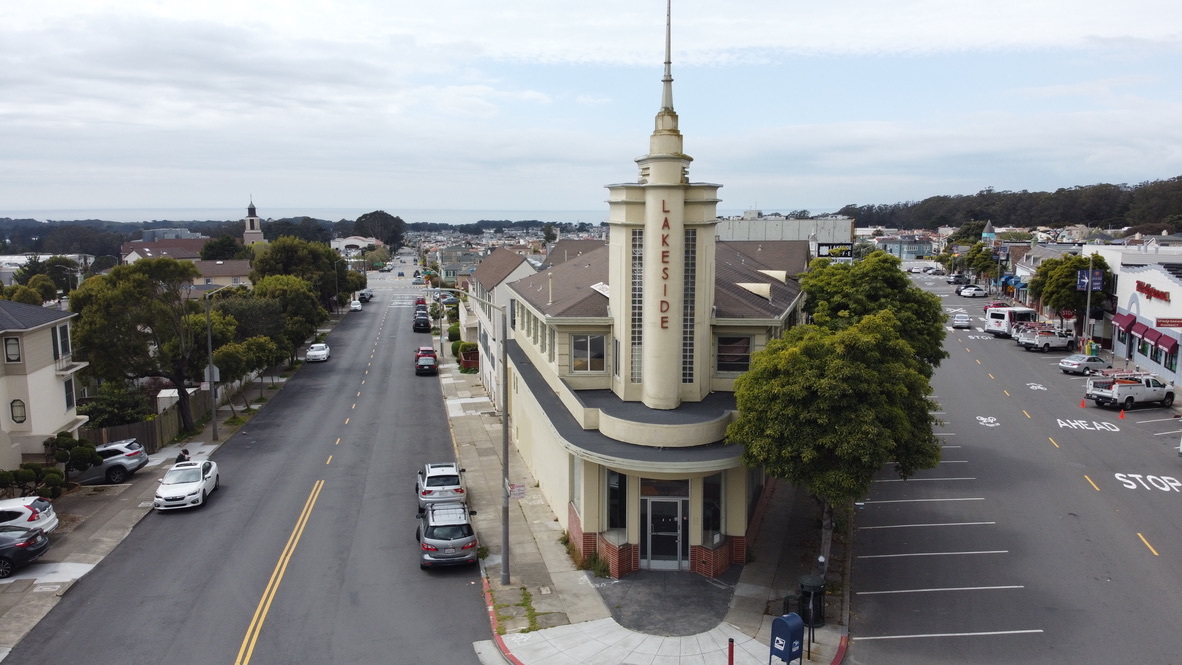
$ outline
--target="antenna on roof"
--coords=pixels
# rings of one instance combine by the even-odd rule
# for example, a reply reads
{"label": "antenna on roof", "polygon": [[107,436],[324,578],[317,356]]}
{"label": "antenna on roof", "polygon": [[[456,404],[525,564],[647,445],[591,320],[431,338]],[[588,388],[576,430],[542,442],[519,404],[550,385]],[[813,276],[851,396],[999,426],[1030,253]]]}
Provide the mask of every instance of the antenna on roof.
{"label": "antenna on roof", "polygon": [[671,0],[667,0],[667,10],[666,33],[665,53],[663,85],[662,110],[673,110],[671,64]]}

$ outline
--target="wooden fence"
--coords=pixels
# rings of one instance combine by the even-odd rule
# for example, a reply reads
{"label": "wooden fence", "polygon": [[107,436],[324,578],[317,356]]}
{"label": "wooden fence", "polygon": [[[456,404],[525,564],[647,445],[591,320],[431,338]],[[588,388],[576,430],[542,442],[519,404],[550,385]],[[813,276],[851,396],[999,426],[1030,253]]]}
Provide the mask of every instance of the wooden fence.
{"label": "wooden fence", "polygon": [[[150,454],[155,453],[174,439],[181,432],[181,420],[179,415],[178,406],[174,404],[163,411],[152,420],[103,428],[80,428],[78,437],[86,439],[96,445],[134,437]],[[190,411],[195,421],[199,421],[209,413],[211,397],[209,391],[198,391],[190,395],[189,400]]]}

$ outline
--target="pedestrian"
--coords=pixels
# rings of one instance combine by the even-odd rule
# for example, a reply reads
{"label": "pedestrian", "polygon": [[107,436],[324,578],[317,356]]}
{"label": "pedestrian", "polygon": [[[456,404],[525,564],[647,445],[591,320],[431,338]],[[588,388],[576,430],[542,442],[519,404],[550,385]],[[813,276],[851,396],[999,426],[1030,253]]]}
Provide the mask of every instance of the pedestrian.
{"label": "pedestrian", "polygon": [[190,461],[190,456],[189,452],[186,448],[181,450],[176,459],[177,463]]}

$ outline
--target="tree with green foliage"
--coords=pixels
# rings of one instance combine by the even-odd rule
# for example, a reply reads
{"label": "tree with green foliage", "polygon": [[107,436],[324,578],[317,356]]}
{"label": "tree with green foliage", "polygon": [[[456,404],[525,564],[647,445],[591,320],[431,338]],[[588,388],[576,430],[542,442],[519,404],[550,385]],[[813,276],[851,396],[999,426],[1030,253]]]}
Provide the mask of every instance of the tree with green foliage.
{"label": "tree with green foliage", "polygon": [[381,210],[360,215],[354,223],[353,233],[360,236],[376,238],[389,247],[398,247],[402,245],[405,237],[406,223],[399,217],[391,215]]}
{"label": "tree with green foliage", "polygon": [[555,225],[552,223],[546,223],[543,227],[543,240],[546,245],[549,245],[557,239],[557,233],[555,229]]}
{"label": "tree with green foliage", "polygon": [[38,496],[54,500],[62,495],[66,481],[63,472],[55,467],[31,462],[21,463],[17,470],[0,470],[0,496],[6,495],[15,497]]}
{"label": "tree with green foliage", "polygon": [[99,385],[96,397],[77,407],[78,413],[89,417],[88,426],[98,428],[109,427],[144,421],[154,414],[148,395],[141,389],[133,384],[116,381],[108,381]]}
{"label": "tree with green foliage", "polygon": [[249,248],[244,246],[235,238],[227,234],[223,234],[206,242],[201,248],[200,255],[202,260],[228,260],[249,258],[251,252]]}
{"label": "tree with green foliage", "polygon": [[56,300],[58,296],[58,288],[56,283],[46,274],[38,274],[31,277],[28,281],[26,285],[38,293],[42,302],[46,302]]}
{"label": "tree with green foliage", "polygon": [[959,226],[955,231],[950,234],[946,240],[946,244],[950,246],[957,245],[975,244],[980,242],[986,223],[985,221],[966,221]]}
{"label": "tree with green foliage", "polygon": [[17,302],[32,305],[39,306],[44,303],[41,293],[37,290],[21,284],[17,284],[4,289],[4,298],[13,302]]}
{"label": "tree with green foliage", "polygon": [[[261,336],[255,336],[242,341],[247,353],[251,360],[252,371],[264,371],[285,360],[288,356],[285,348],[269,337]],[[262,382],[260,382],[260,390],[259,397],[262,398]],[[272,374],[272,386],[274,380]]]}
{"label": "tree with green foliage", "polygon": [[[1078,339],[1084,336],[1084,323],[1087,316],[1088,290],[1077,290],[1077,278],[1079,271],[1087,271],[1089,267],[1089,257],[1084,255],[1065,255],[1060,258],[1049,258],[1042,261],[1029,284],[1029,293],[1039,304],[1040,308],[1050,308],[1060,319],[1067,318],[1064,313],[1070,310],[1074,313],[1074,328]],[[1104,258],[1094,252],[1091,256],[1092,269],[1102,271],[1104,290],[1092,292],[1091,303],[1094,311],[1100,308],[1111,296],[1110,290],[1113,283],[1113,274]]]}
{"label": "tree with green foliage", "polygon": [[232,297],[218,298],[223,294],[219,291],[212,306],[214,311],[232,317],[237,323],[235,335],[235,341],[244,341],[249,338],[257,336],[280,338],[283,333],[283,312],[281,304],[276,300],[258,297],[253,293],[246,293]]}
{"label": "tree with green foliage", "polygon": [[81,271],[81,267],[78,262],[65,256],[56,255],[48,258],[44,263],[46,270],[45,274],[55,283],[55,289],[68,295],[77,285],[77,278]]}
{"label": "tree with green foliage", "polygon": [[193,376],[191,371],[205,351],[205,322],[201,306],[191,296],[192,282],[200,275],[193,263],[166,258],[140,260],[114,268],[109,274],[88,279],[75,291],[70,300],[71,310],[79,315],[72,328],[75,346],[74,355],[91,363],[89,371],[101,379],[120,382],[151,377],[166,378],[178,391],[178,409],[183,429],[190,430],[195,427],[186,388]]}
{"label": "tree with green foliage", "polygon": [[886,310],[892,311],[902,330],[902,337],[910,344],[913,353],[927,365],[926,376],[930,377],[935,368],[948,355],[942,346],[946,333],[944,313],[939,298],[917,286],[901,268],[901,260],[879,250],[861,261],[850,263],[835,263],[828,259],[816,259],[810,263],[809,271],[801,276],[800,283],[805,295],[804,312],[810,316],[812,323],[834,330],[841,330],[856,324],[864,317]]}
{"label": "tree with green foliage", "polygon": [[[231,342],[221,346],[214,351],[214,363],[219,369],[220,381],[225,389],[229,389],[227,384],[232,384],[246,377],[251,370],[251,359],[248,350],[244,344],[237,342]],[[233,394],[226,399],[231,409],[233,416],[237,416],[233,401]],[[244,406],[248,408],[249,404],[243,396]]]}
{"label": "tree with green foliage", "polygon": [[86,439],[75,439],[66,432],[59,432],[56,436],[48,438],[42,443],[48,455],[52,455],[55,460],[63,465],[65,480],[68,483],[71,472],[80,472],[103,463],[103,457],[98,454],[95,446]]}
{"label": "tree with green foliage", "polygon": [[325,308],[339,306],[349,294],[365,287],[366,279],[363,273],[348,270],[348,261],[325,243],[312,243],[293,237],[283,237],[272,242],[256,256],[252,264],[251,281],[256,284],[265,277],[282,275],[299,277],[312,286],[318,301]]}
{"label": "tree with green foliage", "polygon": [[12,284],[17,284],[26,285],[33,276],[38,275],[45,274],[46,268],[44,261],[36,254],[31,254],[23,265],[13,273]]}
{"label": "tree with green foliage", "polygon": [[253,291],[257,297],[273,299],[279,303],[284,313],[284,330],[283,337],[287,341],[290,361],[294,363],[296,352],[301,345],[315,333],[318,326],[328,319],[328,313],[319,303],[313,287],[305,280],[292,275],[272,275],[255,282]]}
{"label": "tree with green foliage", "polygon": [[750,370],[735,380],[738,417],[727,427],[726,442],[744,446],[742,458],[746,466],[763,468],[773,476],[805,487],[823,506],[822,554],[828,557],[835,507],[848,508],[854,500],[867,496],[875,476],[889,462],[900,477],[907,478],[919,470],[934,467],[940,460],[940,445],[932,430],[938,405],[930,399],[930,366],[914,352],[906,326],[888,309],[865,315],[838,330],[816,325],[795,326],[781,339],[772,340],[765,349],[752,355]]}

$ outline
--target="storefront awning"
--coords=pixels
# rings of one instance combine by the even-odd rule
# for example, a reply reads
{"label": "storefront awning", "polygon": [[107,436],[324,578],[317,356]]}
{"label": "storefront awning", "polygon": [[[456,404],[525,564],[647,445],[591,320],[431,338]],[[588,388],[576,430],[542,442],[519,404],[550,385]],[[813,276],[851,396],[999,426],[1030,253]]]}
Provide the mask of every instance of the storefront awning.
{"label": "storefront awning", "polygon": [[1177,351],[1179,344],[1178,340],[1172,337],[1163,334],[1156,342],[1157,346],[1163,350],[1167,355],[1175,353]]}
{"label": "storefront awning", "polygon": [[1156,343],[1162,335],[1161,331],[1152,328],[1147,330],[1142,337],[1145,342],[1150,343]]}
{"label": "storefront awning", "polygon": [[1135,322],[1137,318],[1133,315],[1128,313],[1118,313],[1113,316],[1112,321],[1115,326],[1124,332],[1128,332]]}
{"label": "storefront awning", "polygon": [[1144,335],[1148,328],[1145,324],[1138,322],[1133,325],[1131,330],[1129,332],[1134,335],[1139,337]]}

